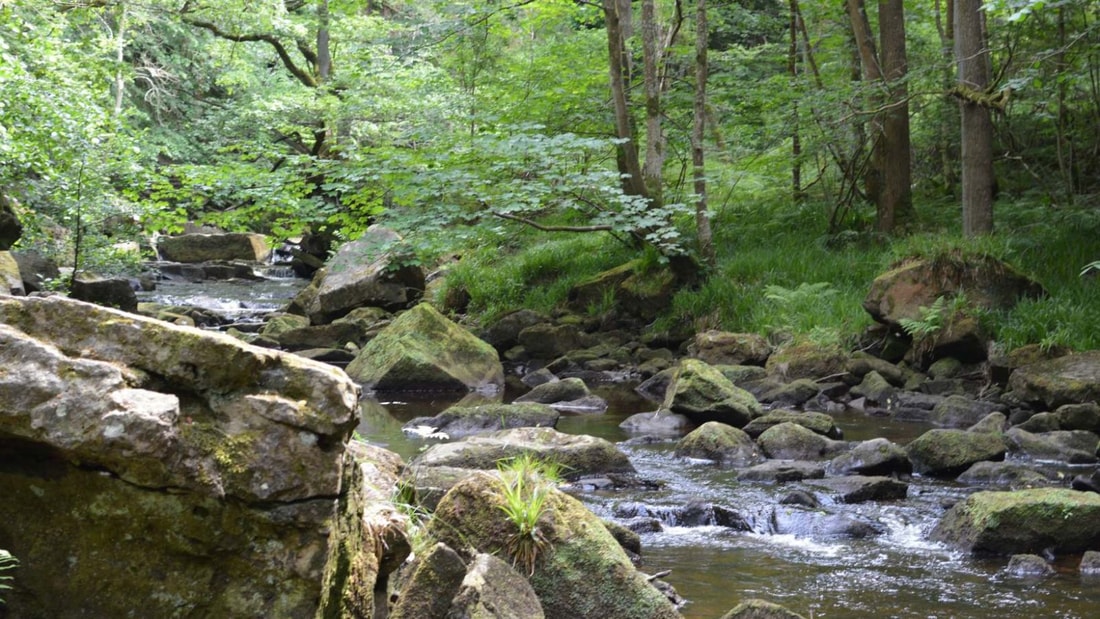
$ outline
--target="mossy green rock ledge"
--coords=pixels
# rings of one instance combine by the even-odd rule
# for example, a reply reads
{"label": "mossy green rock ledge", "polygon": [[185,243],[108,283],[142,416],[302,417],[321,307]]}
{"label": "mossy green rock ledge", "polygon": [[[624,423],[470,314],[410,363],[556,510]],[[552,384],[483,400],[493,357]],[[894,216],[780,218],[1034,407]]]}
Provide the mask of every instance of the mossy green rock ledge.
{"label": "mossy green rock ledge", "polygon": [[[555,489],[550,489],[538,525],[548,543],[536,558],[533,572],[527,577],[541,603],[546,619],[679,619],[680,615],[669,601],[636,570],[623,550],[600,520],[576,499]],[[454,548],[472,548],[477,551],[508,557],[507,540],[515,531],[514,525],[505,515],[500,478],[495,474],[486,472],[469,477],[455,486],[440,502],[428,528],[432,536]]]}
{"label": "mossy green rock ledge", "polygon": [[348,375],[368,389],[379,391],[496,391],[502,387],[504,379],[503,369],[496,350],[444,316],[428,304],[422,303],[402,314],[366,345],[346,369]]}
{"label": "mossy green rock ledge", "polygon": [[944,542],[969,552],[1005,555],[1049,552],[1064,554],[1100,549],[1100,495],[1061,488],[1045,488],[1003,492],[978,492],[952,507],[939,522],[931,534],[932,539]]}

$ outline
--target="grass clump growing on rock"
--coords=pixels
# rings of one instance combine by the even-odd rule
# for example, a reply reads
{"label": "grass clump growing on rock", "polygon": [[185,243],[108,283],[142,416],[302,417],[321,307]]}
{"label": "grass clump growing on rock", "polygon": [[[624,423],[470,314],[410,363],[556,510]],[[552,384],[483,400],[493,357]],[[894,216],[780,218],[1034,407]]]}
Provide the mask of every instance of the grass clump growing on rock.
{"label": "grass clump growing on rock", "polygon": [[539,527],[539,521],[547,509],[546,501],[552,489],[561,480],[561,466],[553,462],[537,459],[528,452],[519,456],[498,462],[504,503],[499,507],[515,528],[506,541],[505,546],[513,560],[513,566],[522,565],[528,574],[533,574],[536,561],[549,543]]}
{"label": "grass clump growing on rock", "polygon": [[[18,560],[7,550],[0,549],[0,591],[11,590],[10,584],[13,578],[5,573],[18,566]],[[3,597],[0,597],[0,604],[4,603]]]}

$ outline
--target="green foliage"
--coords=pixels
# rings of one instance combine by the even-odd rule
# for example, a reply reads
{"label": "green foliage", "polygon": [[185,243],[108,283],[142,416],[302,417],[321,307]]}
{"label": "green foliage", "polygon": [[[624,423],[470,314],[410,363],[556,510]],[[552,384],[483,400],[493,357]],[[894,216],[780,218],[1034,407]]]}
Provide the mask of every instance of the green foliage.
{"label": "green foliage", "polygon": [[1080,275],[1082,278],[1091,272],[1095,271],[1100,272],[1100,260],[1098,260],[1085,265],[1082,269]]}
{"label": "green foliage", "polygon": [[[0,548],[0,591],[10,590],[13,577],[6,573],[17,567],[20,562],[8,551]],[[4,603],[3,598],[0,598],[0,604]]]}
{"label": "green foliage", "polygon": [[945,296],[939,296],[930,307],[921,306],[918,308],[919,318],[899,318],[899,324],[906,333],[915,339],[923,339],[939,333],[946,323],[947,305]]}
{"label": "green foliage", "polygon": [[561,466],[553,462],[539,459],[527,452],[519,456],[497,462],[501,481],[500,486],[504,502],[500,507],[515,529],[504,544],[513,559],[513,565],[521,565],[528,574],[533,574],[538,557],[547,547],[549,543],[540,529],[539,522],[546,510],[546,501],[550,493],[561,478]]}

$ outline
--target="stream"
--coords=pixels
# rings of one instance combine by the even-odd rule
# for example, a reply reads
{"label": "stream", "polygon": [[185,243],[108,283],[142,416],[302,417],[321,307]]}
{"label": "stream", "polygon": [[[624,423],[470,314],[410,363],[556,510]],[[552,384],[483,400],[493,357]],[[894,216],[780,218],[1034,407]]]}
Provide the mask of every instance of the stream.
{"label": "stream", "polygon": [[[686,619],[716,619],[745,598],[757,597],[781,604],[808,618],[898,617],[903,618],[1054,617],[1083,619],[1100,616],[1100,577],[1081,576],[1076,569],[1079,557],[1060,557],[1055,577],[1023,580],[1003,573],[1008,558],[976,559],[927,540],[927,535],[947,507],[973,490],[958,483],[912,478],[906,501],[834,506],[823,499],[823,508],[874,523],[883,533],[859,540],[771,533],[766,523],[781,499],[801,484],[771,485],[737,481],[736,472],[673,457],[674,441],[652,443],[634,442],[618,425],[630,414],[654,409],[654,405],[635,394],[629,384],[594,386],[592,390],[609,402],[608,412],[596,415],[563,415],[556,429],[567,433],[595,435],[619,444],[643,478],[661,482],[661,489],[575,493],[593,512],[613,521],[619,505],[640,503],[652,508],[681,506],[696,500],[732,509],[752,523],[752,531],[742,532],[718,526],[685,527],[665,522],[660,532],[643,533],[643,572],[672,571],[665,579],[689,602],[681,611]],[[303,284],[302,281],[167,283],[141,300],[218,309],[245,323],[262,313],[283,307]],[[397,452],[408,461],[430,443],[404,435],[400,426],[414,417],[435,414],[455,402],[451,399],[415,400],[403,398],[379,402],[364,398],[359,433],[369,441]],[[931,426],[854,413],[834,416],[847,441],[884,437],[904,445]],[[1067,476],[1081,472],[1066,468]]]}

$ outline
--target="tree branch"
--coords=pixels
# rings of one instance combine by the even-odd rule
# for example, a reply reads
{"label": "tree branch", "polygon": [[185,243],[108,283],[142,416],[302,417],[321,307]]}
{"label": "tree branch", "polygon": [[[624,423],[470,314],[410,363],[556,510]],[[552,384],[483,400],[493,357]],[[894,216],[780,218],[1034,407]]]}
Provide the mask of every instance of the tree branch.
{"label": "tree branch", "polygon": [[312,75],[295,64],[282,42],[272,34],[262,33],[237,34],[224,31],[214,23],[188,17],[182,17],[183,21],[187,24],[210,31],[215,37],[237,42],[263,42],[269,44],[274,49],[286,69],[299,81],[308,87],[313,88],[318,87],[318,83]]}
{"label": "tree branch", "polygon": [[550,226],[544,225],[530,219],[506,213],[495,211],[490,211],[493,215],[503,219],[519,222],[541,231],[554,232],[583,232],[612,231],[613,227],[608,224],[585,226]]}

